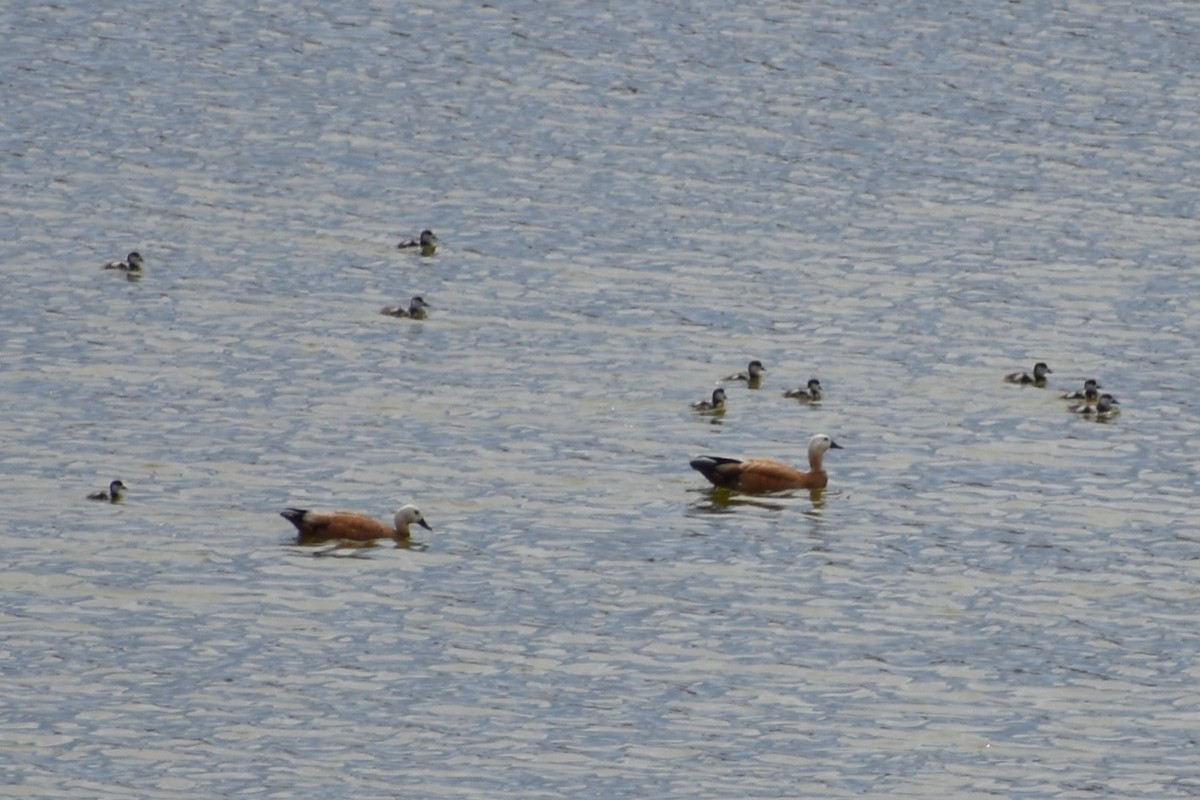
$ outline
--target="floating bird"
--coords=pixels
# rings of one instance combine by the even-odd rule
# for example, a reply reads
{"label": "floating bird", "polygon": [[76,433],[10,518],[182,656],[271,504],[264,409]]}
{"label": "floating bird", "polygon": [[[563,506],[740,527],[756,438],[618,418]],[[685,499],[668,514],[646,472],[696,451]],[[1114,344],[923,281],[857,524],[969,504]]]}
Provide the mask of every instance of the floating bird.
{"label": "floating bird", "polygon": [[755,458],[744,460],[713,456],[704,456],[691,461],[690,466],[703,474],[714,486],[741,490],[752,493],[797,489],[822,489],[827,486],[828,477],[823,467],[823,455],[830,449],[843,449],[826,434],[816,434],[810,440],[808,448],[810,472],[801,472],[781,462],[764,458]]}
{"label": "floating bird", "polygon": [[103,265],[103,269],[108,270],[117,270],[129,273],[141,273],[143,266],[143,258],[138,252],[134,251],[128,254],[125,259],[121,260],[111,261]]}
{"label": "floating bird", "polygon": [[419,247],[421,256],[432,256],[436,251],[439,240],[437,236],[430,230],[426,229],[420,233],[419,239],[412,239],[402,242],[397,245],[397,249],[403,249]]}
{"label": "floating bird", "polygon": [[293,508],[283,510],[280,514],[298,529],[298,544],[312,544],[336,540],[364,542],[390,538],[399,543],[407,542],[411,538],[410,525],[415,522],[428,530],[432,530],[419,510],[414,505],[405,505],[395,512],[393,528],[366,515],[350,512],[339,512],[329,513]]}
{"label": "floating bird", "polygon": [[[1074,413],[1092,417],[1103,418],[1119,413],[1118,400],[1112,395],[1108,393],[1103,393],[1086,402],[1072,405],[1068,409]],[[1095,390],[1091,392],[1095,395]]]}
{"label": "floating bird", "polygon": [[711,401],[706,399],[692,403],[690,407],[695,411],[704,412],[724,412],[726,407],[726,393],[724,388],[717,388],[712,393]]}
{"label": "floating bird", "polygon": [[1006,375],[1004,379],[1005,382],[1029,385],[1044,386],[1046,382],[1046,375],[1052,373],[1052,371],[1045,362],[1039,362],[1034,365],[1033,375],[1023,372],[1017,372]]}
{"label": "floating bird", "polygon": [[1094,379],[1087,379],[1084,383],[1083,389],[1079,389],[1060,395],[1061,399],[1068,400],[1086,400],[1088,390],[1097,390],[1103,387]]}
{"label": "floating bird", "polygon": [[1100,395],[1099,391],[1094,387],[1086,387],[1083,393],[1082,402],[1074,403],[1068,406],[1068,410],[1075,413],[1083,413],[1085,409],[1090,409],[1093,405],[1099,401]]}
{"label": "floating bird", "polygon": [[722,379],[722,382],[744,381],[752,388],[756,388],[761,383],[763,374],[766,370],[761,361],[757,360],[752,360],[748,365],[747,370],[730,375]]}
{"label": "floating bird", "polygon": [[784,397],[797,399],[802,402],[813,402],[820,401],[822,397],[820,381],[815,378],[808,380],[806,387],[800,387],[788,390],[783,393]]}
{"label": "floating bird", "polygon": [[389,306],[381,309],[381,313],[385,315],[422,320],[427,318],[427,310],[430,306],[426,302],[420,295],[412,297],[408,306]]}
{"label": "floating bird", "polygon": [[121,502],[124,498],[126,487],[121,480],[114,480],[110,482],[108,491],[99,491],[87,495],[87,499],[115,503]]}

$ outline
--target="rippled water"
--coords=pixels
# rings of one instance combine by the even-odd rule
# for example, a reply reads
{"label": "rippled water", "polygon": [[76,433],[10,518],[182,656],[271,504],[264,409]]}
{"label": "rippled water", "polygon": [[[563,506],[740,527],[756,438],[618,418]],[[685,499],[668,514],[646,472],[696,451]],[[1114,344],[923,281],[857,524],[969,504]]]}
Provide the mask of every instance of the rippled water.
{"label": "rippled water", "polygon": [[[0,474],[8,487],[0,612],[0,779],[15,797],[276,797],[1190,797],[1196,795],[1197,666],[1197,348],[1200,308],[1196,225],[1200,15],[1193,4],[897,4],[297,3],[72,3],[2,10],[3,265],[9,291],[0,325]],[[808,436],[819,429],[838,439],[824,496],[713,496],[686,463],[697,454],[766,455],[800,463]],[[293,545],[283,506],[346,507],[387,518],[401,502],[419,503],[434,528],[412,550],[382,547],[326,559]],[[1056,395],[1094,376],[1121,399],[1121,416],[1101,423],[1069,414]],[[769,367],[764,388],[733,387],[724,417],[696,417],[687,406],[753,357]],[[999,377],[1042,359],[1055,369],[1047,389],[1005,385]],[[377,314],[416,293],[433,306],[424,323]],[[98,267],[135,248],[148,262],[138,282]],[[430,259],[394,245],[429,226],[443,242]],[[779,395],[817,375],[826,401],[805,407]],[[116,476],[131,487],[121,506],[83,500]]]}

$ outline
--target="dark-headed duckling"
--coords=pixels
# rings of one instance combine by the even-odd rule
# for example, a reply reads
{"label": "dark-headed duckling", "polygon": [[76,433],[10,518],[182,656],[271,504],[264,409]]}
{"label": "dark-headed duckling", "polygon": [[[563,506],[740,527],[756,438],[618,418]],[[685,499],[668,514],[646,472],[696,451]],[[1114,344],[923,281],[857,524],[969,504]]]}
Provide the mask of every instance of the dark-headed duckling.
{"label": "dark-headed duckling", "polygon": [[1020,384],[1040,386],[1044,386],[1046,382],[1046,375],[1052,373],[1052,371],[1045,362],[1039,362],[1034,365],[1033,375],[1023,372],[1017,372],[1006,375],[1004,379],[1006,382]]}
{"label": "dark-headed duckling", "polygon": [[126,487],[121,480],[114,480],[110,482],[108,491],[99,491],[87,495],[87,499],[91,500],[115,503],[121,502],[124,498]]}
{"label": "dark-headed duckling", "polygon": [[690,407],[695,411],[708,412],[723,412],[726,407],[726,393],[724,388],[717,388],[712,393],[711,400],[705,399],[692,403]]}
{"label": "dark-headed duckling", "polygon": [[766,370],[761,361],[757,360],[753,360],[749,363],[746,371],[736,373],[720,379],[724,382],[743,381],[752,387],[755,387],[762,382],[762,377]]}
{"label": "dark-headed duckling", "polygon": [[1092,389],[1092,397],[1084,402],[1072,405],[1068,408],[1073,413],[1100,418],[1110,416],[1119,412],[1117,399],[1109,393],[1098,394]]}
{"label": "dark-headed duckling", "polygon": [[1084,409],[1090,409],[1093,405],[1099,401],[1100,395],[1099,391],[1094,387],[1089,387],[1084,390],[1082,401],[1069,405],[1068,410],[1074,413],[1083,413]]}
{"label": "dark-headed duckling", "polygon": [[385,315],[422,320],[427,318],[427,309],[431,307],[424,300],[421,296],[414,296],[407,307],[403,306],[391,306],[381,309],[381,313]]}
{"label": "dark-headed duckling", "polygon": [[421,256],[432,256],[436,251],[439,240],[437,236],[430,230],[427,229],[421,232],[418,239],[412,239],[402,242],[397,245],[398,249],[405,249],[419,247]]}
{"label": "dark-headed duckling", "polygon": [[1068,400],[1083,400],[1087,399],[1087,394],[1088,390],[1097,390],[1103,387],[1094,379],[1087,379],[1082,389],[1078,389],[1061,395],[1061,399]]}
{"label": "dark-headed duckling", "polygon": [[103,269],[108,270],[117,270],[129,273],[141,273],[143,266],[143,258],[137,251],[131,252],[122,260],[111,261],[103,265]]}
{"label": "dark-headed duckling", "polygon": [[813,402],[820,401],[822,397],[820,381],[815,378],[808,380],[806,387],[799,387],[785,391],[783,394],[784,397],[796,399],[802,402]]}

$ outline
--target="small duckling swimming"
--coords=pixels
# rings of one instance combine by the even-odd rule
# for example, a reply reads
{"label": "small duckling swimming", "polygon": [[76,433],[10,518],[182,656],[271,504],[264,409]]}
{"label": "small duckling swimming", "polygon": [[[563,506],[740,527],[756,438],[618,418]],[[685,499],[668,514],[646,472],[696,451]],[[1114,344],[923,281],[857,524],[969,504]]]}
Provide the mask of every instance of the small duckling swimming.
{"label": "small duckling swimming", "polygon": [[419,247],[421,256],[431,256],[435,254],[439,240],[437,236],[430,230],[426,229],[420,233],[419,239],[412,239],[402,242],[397,245],[397,249],[403,249]]}
{"label": "small duckling swimming", "polygon": [[1081,403],[1074,404],[1068,408],[1071,412],[1087,416],[1093,416],[1099,419],[1111,416],[1119,412],[1117,399],[1109,393],[1098,394],[1093,388],[1091,399]]}
{"label": "small duckling swimming", "polygon": [[808,380],[806,387],[799,387],[785,391],[783,394],[784,397],[796,399],[802,402],[815,402],[820,401],[822,397],[820,381],[815,378]]}
{"label": "small duckling swimming", "polygon": [[407,307],[403,306],[391,306],[381,309],[382,314],[391,316],[423,320],[427,318],[427,309],[431,307],[425,302],[422,296],[414,296]]}
{"label": "small duckling swimming", "polygon": [[1096,405],[1094,417],[1097,419],[1105,419],[1120,413],[1119,404],[1116,398],[1110,394],[1103,393]]}
{"label": "small duckling swimming", "polygon": [[1099,401],[1100,395],[1099,391],[1094,387],[1086,387],[1083,393],[1083,398],[1082,402],[1074,403],[1068,406],[1068,410],[1074,413],[1084,413],[1084,409],[1090,409],[1093,405]]}
{"label": "small duckling swimming", "polygon": [[103,265],[103,269],[108,270],[116,270],[128,273],[141,273],[143,266],[143,258],[138,252],[132,251],[122,260],[111,261]]}
{"label": "small duckling swimming", "polygon": [[1024,372],[1017,372],[1006,375],[1004,381],[1010,383],[1039,386],[1044,386],[1046,382],[1046,375],[1052,373],[1052,371],[1045,362],[1037,362],[1034,367],[1032,376]]}
{"label": "small duckling swimming", "polygon": [[724,412],[726,408],[726,393],[724,388],[717,388],[712,393],[711,401],[706,399],[692,403],[690,407],[695,411],[713,413]]}
{"label": "small duckling swimming", "polygon": [[766,370],[761,361],[757,360],[753,360],[749,363],[746,371],[736,373],[725,377],[721,379],[722,382],[743,381],[747,383],[751,388],[757,388],[761,383],[762,377]]}
{"label": "small duckling swimming", "polygon": [[121,502],[124,498],[126,487],[121,480],[117,479],[110,482],[108,491],[99,491],[87,495],[87,499],[91,500],[115,503]]}
{"label": "small duckling swimming", "polygon": [[279,514],[293,524],[298,532],[297,544],[313,544],[336,540],[343,540],[359,542],[372,542],[376,540],[390,538],[402,545],[411,538],[410,525],[414,523],[427,529],[432,530],[420,511],[414,505],[405,505],[395,513],[392,527],[380,522],[369,516],[352,512],[340,512],[328,513],[296,508],[287,508]]}
{"label": "small duckling swimming", "polygon": [[1094,379],[1087,379],[1084,383],[1083,389],[1078,389],[1061,395],[1060,398],[1064,400],[1086,400],[1088,390],[1097,390],[1103,387]]}

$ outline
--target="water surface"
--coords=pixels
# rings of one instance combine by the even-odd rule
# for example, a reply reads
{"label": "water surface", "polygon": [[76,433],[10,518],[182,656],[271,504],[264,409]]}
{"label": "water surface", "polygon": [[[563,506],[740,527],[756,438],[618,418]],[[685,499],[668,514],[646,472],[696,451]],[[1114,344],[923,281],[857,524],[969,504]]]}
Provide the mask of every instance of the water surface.
{"label": "water surface", "polygon": [[[177,10],[126,0],[116,4],[40,4],[6,11],[0,115],[6,311],[0,325],[0,475],[9,487],[0,609],[0,776],[17,794],[41,797],[328,797],[1187,797],[1194,796],[1196,511],[1196,226],[1200,15],[1186,2],[1097,7],[1070,3],[946,4],[546,4],[194,3]],[[814,431],[837,438],[827,493],[719,502],[686,463],[698,453],[801,459]],[[378,548],[336,559],[291,546],[283,506],[347,507],[385,518],[404,501],[418,503],[434,527],[413,549]],[[1069,414],[1057,395],[1094,376],[1122,400],[1121,416],[1101,423]],[[763,389],[730,388],[730,411],[714,421],[687,408],[753,357],[768,365]],[[1043,359],[1055,369],[1047,389],[1004,385],[999,376]],[[98,266],[135,248],[147,258],[147,275],[133,282]],[[378,315],[416,293],[433,306],[424,323]],[[443,242],[430,259],[394,246],[429,226]],[[116,476],[132,489],[118,507],[81,499]],[[779,396],[816,375],[827,400],[807,407]]]}

